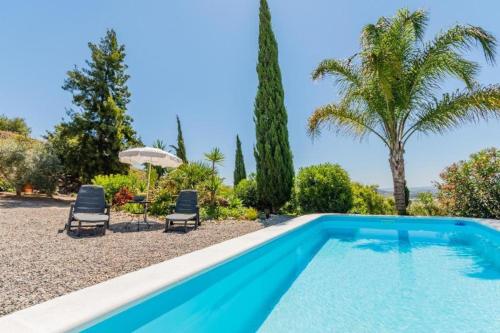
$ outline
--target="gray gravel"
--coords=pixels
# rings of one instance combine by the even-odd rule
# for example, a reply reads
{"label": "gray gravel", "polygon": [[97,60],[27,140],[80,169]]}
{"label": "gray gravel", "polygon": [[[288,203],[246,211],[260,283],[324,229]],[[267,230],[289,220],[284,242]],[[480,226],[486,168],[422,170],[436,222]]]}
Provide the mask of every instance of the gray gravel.
{"label": "gray gravel", "polygon": [[58,233],[58,229],[62,229],[69,212],[69,201],[34,198],[18,199],[10,195],[0,194],[0,315],[6,314],[141,268],[232,238],[263,228],[263,224],[258,221],[236,221],[206,222],[197,230],[193,230],[185,234],[177,230],[166,234],[162,232],[163,225],[159,219],[150,229],[143,228],[138,232],[135,226],[128,228],[131,217],[121,213],[112,213],[111,228],[104,236],[99,236],[90,231],[80,238],[70,236],[65,233]]}

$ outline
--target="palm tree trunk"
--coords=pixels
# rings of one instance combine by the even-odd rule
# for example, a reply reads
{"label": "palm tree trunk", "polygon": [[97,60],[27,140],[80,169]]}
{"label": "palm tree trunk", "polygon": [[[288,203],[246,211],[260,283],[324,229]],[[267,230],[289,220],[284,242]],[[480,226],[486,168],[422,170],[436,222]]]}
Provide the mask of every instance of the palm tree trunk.
{"label": "palm tree trunk", "polygon": [[405,190],[405,182],[406,184],[405,176],[404,153],[404,146],[400,141],[395,147],[391,149],[389,162],[390,164],[393,180],[395,205],[398,215],[407,215],[406,209]]}

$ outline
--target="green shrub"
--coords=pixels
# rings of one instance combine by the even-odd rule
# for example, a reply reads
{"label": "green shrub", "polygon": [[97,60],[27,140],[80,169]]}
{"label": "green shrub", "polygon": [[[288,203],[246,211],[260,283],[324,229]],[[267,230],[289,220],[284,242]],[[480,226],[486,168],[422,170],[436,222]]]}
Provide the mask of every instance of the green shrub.
{"label": "green shrub", "polygon": [[119,208],[122,209],[127,212],[131,214],[143,214],[144,212],[144,206],[140,204],[134,203],[128,203],[124,205]]}
{"label": "green shrub", "polygon": [[301,168],[296,178],[296,199],[301,211],[306,213],[311,212],[329,212],[346,213],[352,206],[352,192],[350,184],[350,179],[346,171],[336,164],[325,163],[323,164]]}
{"label": "green shrub", "polygon": [[456,163],[446,168],[440,175],[441,181],[438,185],[438,201],[449,215],[500,219],[500,150],[495,148],[490,148],[471,155],[469,160]]}
{"label": "green shrub", "polygon": [[158,189],[153,192],[152,198],[152,203],[150,207],[150,214],[154,215],[159,216],[170,214],[170,209],[175,203],[175,199],[172,193],[164,189]]}
{"label": "green shrub", "polygon": [[200,162],[191,162],[187,164],[183,164],[178,168],[168,173],[164,178],[160,180],[160,188],[166,189],[173,193],[177,193],[181,190],[186,189],[195,189],[202,192],[207,190],[203,187],[211,175],[211,168],[204,163]]}
{"label": "green shrub", "polygon": [[33,187],[41,192],[51,195],[55,192],[62,172],[62,167],[59,159],[49,146],[45,145],[42,147],[37,148],[33,156],[31,171],[29,173],[28,180],[33,186]]}
{"label": "green shrub", "polygon": [[7,180],[0,177],[0,191],[1,191],[7,192],[14,191],[14,189],[11,185]]}
{"label": "green shrub", "polygon": [[392,202],[387,198],[378,193],[376,185],[363,185],[354,181],[351,185],[353,196],[353,205],[349,212],[355,214],[369,214],[388,215],[396,213],[395,208]]}
{"label": "green shrub", "polygon": [[234,191],[237,197],[242,200],[243,204],[248,207],[258,207],[257,190],[257,186],[255,178],[250,174],[249,178],[242,180],[235,186]]}
{"label": "green shrub", "polygon": [[93,178],[92,182],[93,184],[102,186],[104,189],[107,202],[111,203],[113,198],[118,191],[123,188],[126,188],[133,193],[137,193],[140,188],[144,187],[143,181],[140,180],[136,175],[132,174],[130,175],[117,174],[113,175],[98,175]]}
{"label": "green shrub", "polygon": [[419,193],[416,199],[412,200],[408,210],[408,214],[416,216],[440,216],[445,215],[445,213],[431,193]]}
{"label": "green shrub", "polygon": [[2,114],[1,116],[0,114],[0,131],[5,131],[17,133],[26,137],[30,134],[31,130],[24,119],[19,117],[12,118],[8,118],[8,117]]}
{"label": "green shrub", "polygon": [[255,208],[251,208],[251,207],[249,208],[245,208],[244,213],[242,217],[243,219],[248,220],[255,220],[259,217],[259,213]]}

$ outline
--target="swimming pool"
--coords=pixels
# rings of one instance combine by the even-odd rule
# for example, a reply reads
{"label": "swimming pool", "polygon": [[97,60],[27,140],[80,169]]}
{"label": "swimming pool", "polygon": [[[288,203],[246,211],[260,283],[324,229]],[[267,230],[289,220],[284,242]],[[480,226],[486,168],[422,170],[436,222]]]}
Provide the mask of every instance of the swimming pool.
{"label": "swimming pool", "polygon": [[487,332],[500,331],[500,233],[471,221],[446,218],[416,218],[349,216],[336,215],[320,217],[246,252],[116,311],[87,325],[78,331],[87,332],[303,332],[391,332],[395,331],[416,332]]}

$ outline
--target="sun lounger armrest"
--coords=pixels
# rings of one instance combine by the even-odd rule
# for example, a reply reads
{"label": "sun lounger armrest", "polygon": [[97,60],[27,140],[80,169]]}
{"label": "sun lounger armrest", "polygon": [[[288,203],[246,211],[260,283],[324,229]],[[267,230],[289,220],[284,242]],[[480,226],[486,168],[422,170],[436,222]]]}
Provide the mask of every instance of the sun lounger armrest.
{"label": "sun lounger armrest", "polygon": [[174,204],[170,204],[168,208],[169,214],[171,214],[175,212],[176,205]]}
{"label": "sun lounger armrest", "polygon": [[73,220],[73,216],[74,212],[75,204],[73,201],[70,205],[70,209],[68,219],[66,224],[65,227],[66,230],[70,230],[69,229]]}
{"label": "sun lounger armrest", "polygon": [[70,205],[69,219],[71,219],[73,215],[75,206],[75,204],[73,201]]}

